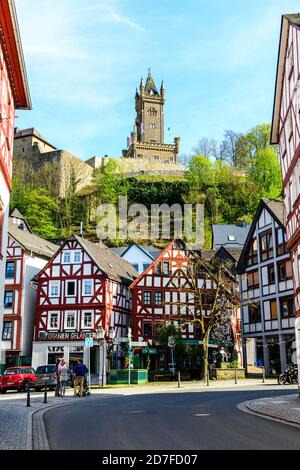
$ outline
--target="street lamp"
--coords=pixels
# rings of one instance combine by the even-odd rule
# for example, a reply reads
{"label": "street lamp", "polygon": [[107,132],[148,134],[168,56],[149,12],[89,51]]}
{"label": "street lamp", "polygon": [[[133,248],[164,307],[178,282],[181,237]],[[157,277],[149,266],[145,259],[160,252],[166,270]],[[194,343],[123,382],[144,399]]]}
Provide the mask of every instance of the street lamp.
{"label": "street lamp", "polygon": [[[108,340],[110,342],[114,340],[115,336],[115,331],[113,327],[109,328],[108,333],[108,335],[106,332],[102,326],[97,330],[96,337],[99,343],[100,348],[99,349],[99,385],[100,387],[100,383],[103,388],[106,382],[105,378],[106,376],[106,344]],[[102,350],[102,371],[100,366],[101,364],[101,348]]]}

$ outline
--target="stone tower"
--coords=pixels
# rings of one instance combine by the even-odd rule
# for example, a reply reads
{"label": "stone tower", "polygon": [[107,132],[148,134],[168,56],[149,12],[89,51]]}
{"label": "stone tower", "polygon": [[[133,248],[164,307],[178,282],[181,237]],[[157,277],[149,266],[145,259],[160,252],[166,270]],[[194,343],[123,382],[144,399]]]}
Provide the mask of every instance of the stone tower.
{"label": "stone tower", "polygon": [[159,92],[153,78],[150,71],[149,71],[146,83],[141,79],[140,87],[136,90],[135,103],[136,114],[135,127],[135,132],[132,132],[128,144],[128,149],[123,151],[123,157],[128,158],[132,158],[157,162],[177,164],[179,155],[180,141],[179,137],[174,139],[174,144],[165,144],[164,139],[164,116],[165,94],[165,86],[163,81]]}

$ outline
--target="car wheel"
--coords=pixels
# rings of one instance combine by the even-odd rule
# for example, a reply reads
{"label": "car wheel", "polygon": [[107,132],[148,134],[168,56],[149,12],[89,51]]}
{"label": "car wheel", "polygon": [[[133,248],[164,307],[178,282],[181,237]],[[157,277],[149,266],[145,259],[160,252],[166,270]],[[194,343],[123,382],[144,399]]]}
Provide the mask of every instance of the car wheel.
{"label": "car wheel", "polygon": [[2,389],[1,392],[1,394],[6,394],[7,390],[8,389]]}
{"label": "car wheel", "polygon": [[43,387],[35,387],[35,391],[37,392],[41,392],[42,388]]}

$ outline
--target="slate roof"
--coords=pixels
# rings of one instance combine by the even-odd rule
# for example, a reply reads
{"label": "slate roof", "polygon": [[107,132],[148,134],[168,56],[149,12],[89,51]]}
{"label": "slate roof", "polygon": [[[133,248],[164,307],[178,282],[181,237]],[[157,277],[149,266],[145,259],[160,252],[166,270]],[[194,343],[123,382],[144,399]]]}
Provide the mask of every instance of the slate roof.
{"label": "slate roof", "polygon": [[138,277],[138,273],[129,262],[125,260],[113,252],[100,241],[98,243],[94,243],[87,240],[78,236],[74,236],[74,237],[106,276],[111,279],[122,283],[130,285],[134,279]]}
{"label": "slate roof", "polygon": [[233,225],[229,224],[225,224],[213,225],[213,248],[215,249],[223,246],[227,248],[236,248],[243,247],[249,231],[251,226],[243,223],[241,224],[237,224]]}
{"label": "slate roof", "polygon": [[149,72],[145,86],[145,91],[149,94],[150,94],[152,90],[154,94],[157,95],[159,94],[156,87],[154,80],[150,72]]}
{"label": "slate roof", "polygon": [[279,200],[270,199],[264,198],[262,200],[269,209],[270,211],[281,224],[285,226],[285,207],[283,201]]}
{"label": "slate roof", "polygon": [[58,251],[59,247],[48,241],[43,239],[32,233],[28,231],[24,231],[18,228],[18,226],[10,221],[9,222],[8,234],[24,249],[33,253],[50,259]]}
{"label": "slate roof", "polygon": [[157,248],[152,245],[146,245],[132,244],[122,247],[116,247],[110,248],[111,251],[121,257],[131,248],[131,246],[135,245],[138,247],[148,255],[154,259],[158,257],[161,252],[161,250]]}

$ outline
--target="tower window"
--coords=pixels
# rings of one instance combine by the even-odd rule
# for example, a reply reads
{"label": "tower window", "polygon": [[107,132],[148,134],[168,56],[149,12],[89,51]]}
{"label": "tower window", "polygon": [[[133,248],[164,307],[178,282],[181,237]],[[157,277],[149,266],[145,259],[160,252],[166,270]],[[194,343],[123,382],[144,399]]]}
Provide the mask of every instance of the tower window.
{"label": "tower window", "polygon": [[159,156],[155,156],[153,157],[155,161],[159,161],[160,159],[160,157]]}
{"label": "tower window", "polygon": [[156,129],[156,124],[155,123],[151,123],[150,125],[150,129]]}

